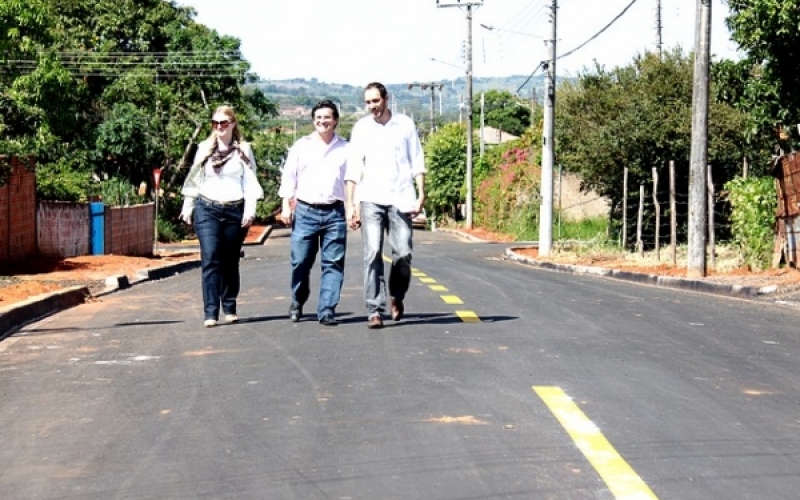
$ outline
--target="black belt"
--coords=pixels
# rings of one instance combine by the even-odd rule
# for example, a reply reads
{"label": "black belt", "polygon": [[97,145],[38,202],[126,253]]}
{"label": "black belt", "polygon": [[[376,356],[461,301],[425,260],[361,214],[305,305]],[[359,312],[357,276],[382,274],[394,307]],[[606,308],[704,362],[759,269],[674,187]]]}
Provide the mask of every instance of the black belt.
{"label": "black belt", "polygon": [[202,195],[199,195],[198,198],[208,204],[214,206],[224,207],[241,205],[245,201],[242,199],[231,201],[227,201],[223,202],[210,199]]}
{"label": "black belt", "polygon": [[323,210],[328,210],[336,208],[343,206],[343,201],[339,200],[329,203],[309,203],[298,199],[297,203],[310,207]]}

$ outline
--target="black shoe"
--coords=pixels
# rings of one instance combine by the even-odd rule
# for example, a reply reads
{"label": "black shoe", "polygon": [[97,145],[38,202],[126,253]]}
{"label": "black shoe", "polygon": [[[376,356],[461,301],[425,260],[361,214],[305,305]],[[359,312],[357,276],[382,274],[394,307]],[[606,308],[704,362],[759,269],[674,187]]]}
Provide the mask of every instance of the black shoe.
{"label": "black shoe", "polygon": [[303,308],[292,308],[289,312],[290,316],[290,320],[294,323],[299,322],[303,314],[302,309]]}
{"label": "black shoe", "polygon": [[404,312],[404,304],[402,300],[392,299],[391,302],[391,317],[393,321],[398,321],[403,318]]}
{"label": "black shoe", "polygon": [[327,314],[323,314],[321,318],[319,319],[319,323],[325,326],[336,326],[338,323],[333,314],[331,313],[325,313]]}

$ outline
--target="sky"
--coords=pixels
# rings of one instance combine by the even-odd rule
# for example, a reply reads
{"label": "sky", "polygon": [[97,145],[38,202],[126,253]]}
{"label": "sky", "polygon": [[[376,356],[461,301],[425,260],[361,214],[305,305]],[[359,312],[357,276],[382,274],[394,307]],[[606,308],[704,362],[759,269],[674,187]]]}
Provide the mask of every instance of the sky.
{"label": "sky", "polygon": [[[465,75],[463,48],[468,37],[468,21],[465,7],[452,6],[456,0],[428,0],[176,0],[177,4],[194,8],[197,13],[195,20],[222,34],[240,38],[243,56],[262,80],[280,80],[294,78],[317,79],[322,82],[361,86],[373,81],[392,84],[451,80]],[[482,5],[472,8],[473,77],[500,77],[531,74],[549,55],[544,40],[552,37],[551,0],[484,0]],[[608,69],[629,64],[637,54],[656,50],[657,37],[656,20],[657,0],[636,0],[626,13],[595,39],[579,50],[556,62],[558,76],[575,76],[594,67],[595,61]],[[563,54],[584,43],[622,12],[632,0],[558,0],[556,53]],[[694,49],[697,0],[662,0],[662,45],[665,50],[680,46],[686,53]],[[724,22],[729,10],[720,0],[712,0],[711,54],[716,58],[739,59]]]}

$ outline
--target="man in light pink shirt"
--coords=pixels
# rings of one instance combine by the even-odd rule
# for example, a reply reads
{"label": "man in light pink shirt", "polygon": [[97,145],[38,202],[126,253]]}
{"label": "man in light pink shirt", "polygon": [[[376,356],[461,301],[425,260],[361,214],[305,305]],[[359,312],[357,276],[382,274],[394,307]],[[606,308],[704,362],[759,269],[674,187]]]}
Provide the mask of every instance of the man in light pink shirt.
{"label": "man in light pink shirt", "polygon": [[336,106],[331,100],[322,100],[311,109],[315,132],[297,140],[290,150],[285,164],[278,194],[283,200],[281,220],[292,227],[291,242],[291,304],[289,312],[291,321],[298,322],[302,318],[304,306],[310,295],[310,272],[317,254],[321,249],[321,273],[319,297],[317,303],[317,320],[325,326],[336,326],[335,310],[339,303],[344,274],[347,228],[344,201],[345,197],[344,176],[346,165],[347,142],[334,132],[340,115]]}
{"label": "man in light pink shirt", "polygon": [[388,287],[392,320],[400,320],[404,313],[404,299],[410,285],[412,240],[412,218],[422,211],[425,197],[424,190],[425,165],[423,152],[415,125],[409,117],[401,114],[393,114],[388,107],[388,94],[384,85],[376,82],[365,86],[365,101],[371,114],[359,120],[352,130],[345,178],[347,189],[347,213],[351,228],[362,227],[363,253],[365,272],[365,297],[369,328],[382,328],[387,299],[382,253],[385,232],[391,248],[391,265]]}

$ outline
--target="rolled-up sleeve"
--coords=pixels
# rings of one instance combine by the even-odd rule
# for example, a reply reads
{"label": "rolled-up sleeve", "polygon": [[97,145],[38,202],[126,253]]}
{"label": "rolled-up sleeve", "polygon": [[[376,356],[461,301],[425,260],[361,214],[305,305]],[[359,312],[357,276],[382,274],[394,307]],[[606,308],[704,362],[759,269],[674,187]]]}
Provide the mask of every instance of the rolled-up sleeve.
{"label": "rolled-up sleeve", "polygon": [[249,160],[249,166],[244,166],[244,174],[242,178],[243,192],[245,202],[243,212],[243,217],[254,217],[256,212],[257,200],[264,198],[264,191],[256,174],[257,166],[252,149],[253,148],[247,147],[245,153]]}
{"label": "rolled-up sleeve", "polygon": [[425,174],[426,172],[424,157],[424,152],[419,138],[415,130],[412,129],[408,139],[409,143],[408,150],[412,176],[415,177],[420,174]]}
{"label": "rolled-up sleeve", "polygon": [[362,143],[362,135],[358,124],[352,129],[350,140],[347,146],[347,163],[344,178],[345,182],[353,182],[357,184],[361,181],[364,164],[365,153]]}
{"label": "rolled-up sleeve", "polygon": [[297,144],[290,149],[285,162],[281,177],[281,183],[278,192],[278,196],[281,198],[293,198],[296,192],[297,186],[299,155]]}

